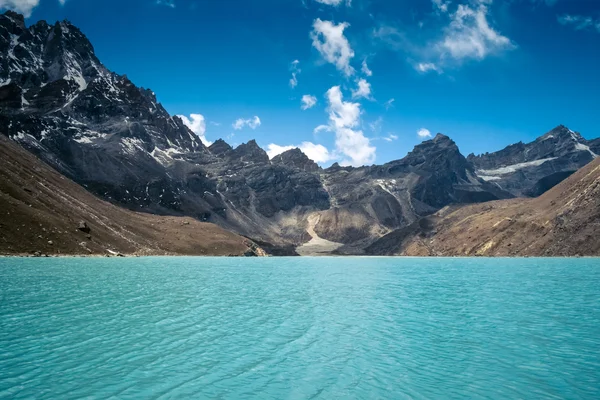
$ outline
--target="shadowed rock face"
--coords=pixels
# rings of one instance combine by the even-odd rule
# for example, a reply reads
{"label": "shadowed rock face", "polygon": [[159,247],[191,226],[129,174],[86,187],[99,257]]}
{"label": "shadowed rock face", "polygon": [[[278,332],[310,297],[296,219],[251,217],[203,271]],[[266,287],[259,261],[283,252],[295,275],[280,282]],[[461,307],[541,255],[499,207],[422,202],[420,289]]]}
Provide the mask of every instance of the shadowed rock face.
{"label": "shadowed rock face", "polygon": [[562,125],[557,127],[530,143],[517,143],[497,152],[484,154],[479,156],[469,155],[468,160],[473,163],[480,177],[496,184],[505,190],[517,196],[525,196],[534,197],[540,195],[569,176],[574,172],[596,158],[600,145],[598,140],[588,141],[579,134]]}
{"label": "shadowed rock face", "polygon": [[[584,138],[569,139],[564,129],[535,146],[519,144],[501,156],[490,155],[463,157],[453,140],[441,134],[419,145],[404,158],[383,165],[357,168],[335,165],[323,170],[298,149],[287,151],[270,160],[266,152],[253,140],[234,148],[219,138],[208,149],[180,118],[168,115],[151,90],[137,87],[125,76],[118,75],[106,69],[96,57],[93,47],[81,31],[65,20],[52,26],[43,21],[27,28],[19,14],[8,12],[0,18],[0,131],[67,176],[103,198],[131,209],[156,214],[183,215],[215,223],[260,242],[288,249],[309,241],[308,221],[319,221],[309,227],[319,238],[344,245],[337,252],[356,254],[382,236],[407,226],[449,204],[482,202],[543,191],[560,181],[576,166],[587,162],[600,144],[589,142],[590,153],[583,151]],[[554,161],[544,161],[539,172],[532,175],[521,167],[515,175],[499,174],[491,179],[480,171],[496,168],[505,163],[528,162],[532,156],[536,162],[543,157],[569,161],[560,168],[548,168]]]}

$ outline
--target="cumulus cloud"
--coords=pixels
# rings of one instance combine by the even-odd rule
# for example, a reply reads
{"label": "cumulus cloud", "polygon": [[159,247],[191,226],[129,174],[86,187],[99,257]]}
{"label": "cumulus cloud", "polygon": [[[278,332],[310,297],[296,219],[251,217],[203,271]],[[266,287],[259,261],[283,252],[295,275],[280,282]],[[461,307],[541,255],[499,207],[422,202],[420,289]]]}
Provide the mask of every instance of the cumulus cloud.
{"label": "cumulus cloud", "polygon": [[261,121],[259,117],[258,116],[254,116],[253,118],[246,119],[240,118],[235,121],[232,125],[232,127],[236,130],[240,130],[247,126],[248,127],[254,130],[261,125]]}
{"label": "cumulus cloud", "polygon": [[431,133],[428,129],[424,128],[422,128],[417,131],[417,135],[421,138],[428,138],[432,137]]}
{"label": "cumulus cloud", "polygon": [[371,99],[371,85],[365,79],[361,79],[357,82],[358,88],[352,91],[352,97],[355,99],[360,98],[362,97],[367,99]]}
{"label": "cumulus cloud", "polygon": [[212,142],[208,141],[205,136],[206,130],[206,122],[204,116],[200,114],[190,114],[189,118],[184,115],[178,115],[186,126],[195,134],[196,134],[205,145],[209,146]]}
{"label": "cumulus cloud", "polygon": [[363,60],[362,64],[362,68],[361,69],[364,74],[368,77],[371,77],[373,73],[372,72],[369,68],[366,60]]}
{"label": "cumulus cloud", "polygon": [[266,150],[268,155],[270,159],[286,151],[296,148],[300,149],[308,158],[320,164],[330,161],[332,157],[328,149],[324,146],[320,144],[316,144],[311,142],[301,142],[303,143],[297,146],[292,145],[286,146],[282,146],[272,143],[268,145]]}
{"label": "cumulus cloud", "polygon": [[600,33],[600,19],[596,21],[591,17],[587,16],[565,14],[565,15],[558,16],[558,21],[561,25],[570,26],[577,30],[586,30],[591,28],[595,28]]}
{"label": "cumulus cloud", "polygon": [[30,17],[33,9],[38,6],[40,0],[0,0],[0,9],[9,9],[17,12],[23,14],[26,18]]}
{"label": "cumulus cloud", "polygon": [[335,141],[336,151],[344,157],[341,163],[345,165],[359,166],[374,163],[376,156],[376,148],[371,146],[369,138],[365,137],[362,131],[355,128],[359,125],[361,112],[359,103],[347,102],[343,100],[343,96],[339,86],[335,86],[328,90],[326,97],[329,104],[328,109],[330,124],[329,130],[335,132]]}
{"label": "cumulus cloud", "polygon": [[320,19],[316,19],[313,24],[313,29],[310,35],[312,40],[312,44],[326,61],[337,66],[335,67],[347,76],[353,75],[354,71],[350,63],[355,54],[350,45],[347,39],[344,35],[344,30],[350,25],[347,23],[343,23],[336,25],[330,21],[323,21]]}
{"label": "cumulus cloud", "polygon": [[394,134],[390,134],[382,139],[388,142],[390,142],[394,141],[398,139],[398,136]]}
{"label": "cumulus cloud", "polygon": [[516,48],[516,44],[492,25],[489,6],[493,0],[464,0],[454,8],[455,2],[440,0],[432,0],[439,19],[443,21],[438,37],[434,37],[431,41],[424,43],[418,43],[411,39],[409,35],[395,27],[383,25],[373,30],[373,37],[395,50],[405,52],[410,55],[409,60],[416,70],[423,73],[434,71],[439,73],[451,67],[457,67],[469,60],[480,61],[490,56],[501,54]]}
{"label": "cumulus cloud", "polygon": [[315,96],[309,95],[304,95],[301,100],[302,104],[301,109],[303,110],[307,110],[313,107],[317,104],[317,99]]}
{"label": "cumulus cloud", "polygon": [[472,59],[483,60],[486,56],[515,48],[515,46],[508,37],[504,36],[490,26],[488,19],[488,8],[484,3],[492,1],[488,0],[479,0],[481,4],[475,8],[464,4],[460,4],[455,12],[451,17],[451,22],[445,30],[445,34],[439,45],[442,52],[442,56],[449,56],[456,60]]}
{"label": "cumulus cloud", "polygon": [[292,76],[290,79],[289,84],[292,89],[294,89],[298,84],[298,76],[301,72],[301,70],[299,67],[299,60],[294,60],[290,65],[290,71],[292,72]]}

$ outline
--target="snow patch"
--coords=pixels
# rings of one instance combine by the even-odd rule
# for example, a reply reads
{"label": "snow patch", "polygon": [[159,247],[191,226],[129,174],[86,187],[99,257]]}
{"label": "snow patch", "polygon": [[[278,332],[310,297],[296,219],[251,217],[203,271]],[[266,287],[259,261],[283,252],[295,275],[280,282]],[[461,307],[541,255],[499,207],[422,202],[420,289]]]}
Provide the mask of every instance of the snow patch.
{"label": "snow patch", "polygon": [[488,181],[501,180],[502,178],[498,176],[491,176],[479,175],[479,179],[480,178],[485,181]]}
{"label": "snow patch", "polygon": [[594,159],[598,157],[598,155],[593,152],[588,146],[581,143],[576,143],[575,148],[580,151],[585,151],[589,152]]}
{"label": "snow patch", "polygon": [[486,177],[502,175],[510,174],[524,168],[539,166],[543,164],[548,161],[552,161],[558,157],[552,157],[550,158],[535,160],[530,162],[520,163],[512,165],[502,167],[497,169],[491,170],[478,170],[477,174],[480,178],[485,179],[481,176],[486,176]]}
{"label": "snow patch", "polygon": [[123,148],[123,152],[126,153],[130,153],[128,154],[134,155],[138,152],[146,152],[143,146],[143,142],[139,139],[135,138],[124,138],[122,139],[121,140],[121,144]]}

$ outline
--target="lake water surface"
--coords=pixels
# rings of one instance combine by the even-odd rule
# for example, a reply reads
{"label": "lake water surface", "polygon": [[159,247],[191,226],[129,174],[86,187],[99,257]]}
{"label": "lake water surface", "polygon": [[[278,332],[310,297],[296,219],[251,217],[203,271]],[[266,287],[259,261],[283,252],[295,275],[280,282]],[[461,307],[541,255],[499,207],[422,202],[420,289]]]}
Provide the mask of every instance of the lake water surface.
{"label": "lake water surface", "polygon": [[306,399],[361,398],[415,399],[600,398],[600,259],[428,259],[406,258],[271,258],[267,259],[159,258],[0,259],[0,397],[13,399],[138,398]]}

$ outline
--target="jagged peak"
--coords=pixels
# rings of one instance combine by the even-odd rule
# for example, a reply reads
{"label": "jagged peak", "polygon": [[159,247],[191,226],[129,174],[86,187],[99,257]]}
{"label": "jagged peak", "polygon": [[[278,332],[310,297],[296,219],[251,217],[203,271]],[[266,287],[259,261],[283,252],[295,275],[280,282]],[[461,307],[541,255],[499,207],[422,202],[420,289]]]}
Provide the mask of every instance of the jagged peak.
{"label": "jagged peak", "polygon": [[219,145],[226,145],[230,147],[231,147],[224,139],[220,138],[213,142],[214,143],[210,146]]}
{"label": "jagged peak", "polygon": [[432,149],[445,149],[447,148],[458,151],[458,148],[455,142],[448,136],[441,133],[437,133],[435,137],[429,140],[421,142],[421,143],[416,145],[413,152],[417,151],[429,151]]}
{"label": "jagged peak", "polygon": [[576,132],[572,130],[566,126],[561,124],[551,130],[543,135],[537,138],[536,141],[542,141],[554,138],[572,140],[579,142],[580,140],[584,140],[580,133]]}
{"label": "jagged peak", "polygon": [[25,19],[23,15],[14,11],[10,10],[8,10],[2,14],[2,16],[12,21],[13,23],[22,28],[25,28]]}
{"label": "jagged peak", "polygon": [[287,165],[293,167],[298,168],[305,171],[315,171],[319,169],[319,166],[312,160],[299,148],[295,147],[280,154],[272,158],[272,162],[274,163]]}
{"label": "jagged peak", "polygon": [[269,162],[269,157],[265,150],[260,147],[257,143],[256,140],[252,139],[246,143],[241,144],[232,151],[235,157],[239,158],[243,161],[264,162]]}
{"label": "jagged peak", "polygon": [[437,133],[435,137],[431,140],[438,142],[436,141],[452,141],[449,136],[446,135],[441,133]]}
{"label": "jagged peak", "polygon": [[233,150],[231,146],[226,142],[223,139],[219,138],[208,147],[209,151],[214,154],[217,155],[227,153]]}

